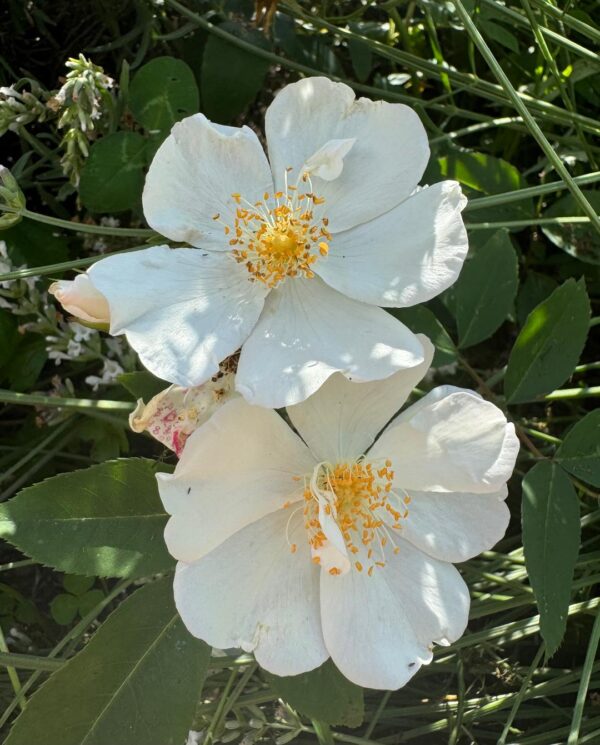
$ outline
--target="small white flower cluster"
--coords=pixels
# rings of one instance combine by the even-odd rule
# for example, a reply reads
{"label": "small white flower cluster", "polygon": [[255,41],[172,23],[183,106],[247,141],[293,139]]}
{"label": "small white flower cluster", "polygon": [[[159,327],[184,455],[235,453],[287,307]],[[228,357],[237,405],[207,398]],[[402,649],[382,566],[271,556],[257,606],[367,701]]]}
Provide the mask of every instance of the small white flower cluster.
{"label": "small white flower cluster", "polygon": [[[12,315],[21,316],[26,320],[19,326],[21,333],[30,332],[42,335],[46,342],[46,349],[49,359],[54,361],[57,366],[64,362],[102,361],[103,366],[100,375],[89,375],[85,381],[96,390],[101,386],[114,384],[119,375],[126,370],[132,370],[134,366],[134,355],[122,339],[111,338],[104,340],[96,329],[83,325],[75,320],[65,320],[56,311],[56,307],[50,303],[46,292],[40,289],[38,279],[34,277],[26,277],[15,280],[0,281],[0,307],[11,311]],[[15,266],[11,260],[5,240],[0,242],[0,275],[27,267]]]}
{"label": "small white flower cluster", "polygon": [[75,186],[79,183],[81,168],[89,153],[88,142],[96,127],[96,123],[101,117],[105,108],[112,106],[110,90],[114,85],[114,80],[105,74],[102,68],[94,64],[81,53],[78,58],[69,58],[65,65],[70,70],[62,87],[47,104],[59,113],[58,128],[66,130],[60,145],[65,152],[61,160],[63,171]]}
{"label": "small white flower cluster", "polygon": [[[22,79],[13,85],[0,87],[0,137],[8,131],[16,131],[20,128],[34,122],[42,123],[52,114],[51,110],[46,106],[47,95],[35,80]],[[30,91],[24,88],[29,83]]]}
{"label": "small white flower cluster", "polygon": [[[237,647],[253,653],[263,668],[283,677],[313,670],[330,658],[347,678],[365,687],[391,689],[404,685],[432,656],[433,643],[448,645],[461,636],[468,620],[469,591],[454,565],[492,547],[503,535],[510,515],[504,501],[519,446],[513,427],[499,409],[473,392],[451,386],[436,387],[394,418],[432,363],[434,347],[426,336],[415,334],[383,309],[417,305],[432,298],[455,283],[469,248],[461,213],[466,201],[457,182],[449,181],[418,188],[430,155],[426,133],[416,113],[404,105],[356,99],[350,87],[321,78],[309,78],[284,87],[266,113],[267,157],[254,131],[216,125],[199,113],[176,124],[150,165],[143,195],[145,217],[154,230],[186,248],[162,245],[105,257],[73,282],[56,283],[50,290],[72,314],[124,336],[149,371],[174,385],[145,405],[140,401],[130,423],[136,431],[147,430],[181,457],[174,472],[157,474],[161,499],[170,517],[164,533],[169,551],[178,561],[173,590],[178,611],[190,632],[218,649]],[[274,410],[285,407],[287,420]]]}

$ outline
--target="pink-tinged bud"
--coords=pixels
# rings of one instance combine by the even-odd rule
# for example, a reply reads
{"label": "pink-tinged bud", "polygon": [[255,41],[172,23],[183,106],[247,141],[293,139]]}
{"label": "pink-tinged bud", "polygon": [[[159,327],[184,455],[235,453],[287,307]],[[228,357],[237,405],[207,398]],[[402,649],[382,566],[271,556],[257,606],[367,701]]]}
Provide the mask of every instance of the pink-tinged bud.
{"label": "pink-tinged bud", "polygon": [[188,388],[173,385],[152,398],[146,405],[142,399],[139,399],[135,411],[130,415],[129,423],[132,430],[139,433],[147,431],[157,440],[180,456],[187,439],[196,429],[206,422],[217,409],[232,398],[240,395],[235,392],[235,373],[226,372],[199,386]]}
{"label": "pink-tinged bud", "polygon": [[50,286],[48,292],[56,297],[66,311],[82,321],[95,324],[110,324],[110,318],[109,305],[104,295],[95,287],[87,274],[80,274],[73,280],[59,280]]}

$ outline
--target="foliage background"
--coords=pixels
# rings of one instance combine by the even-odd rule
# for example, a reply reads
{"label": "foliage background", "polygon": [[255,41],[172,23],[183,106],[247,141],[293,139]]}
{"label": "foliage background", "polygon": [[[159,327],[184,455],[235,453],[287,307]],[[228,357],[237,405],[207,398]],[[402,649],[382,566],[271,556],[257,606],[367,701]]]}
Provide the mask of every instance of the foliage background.
{"label": "foliage background", "polygon": [[[27,199],[27,217],[0,234],[7,247],[0,273],[0,495],[0,531],[6,542],[0,550],[0,721],[5,735],[22,708],[8,745],[145,744],[184,743],[189,730],[203,731],[204,742],[489,743],[594,743],[600,739],[599,597],[600,559],[598,492],[600,477],[598,349],[592,337],[597,324],[600,251],[598,210],[600,69],[598,11],[594,0],[556,4],[551,0],[497,0],[259,3],[260,29],[252,20],[255,7],[245,1],[129,0],[72,3],[60,0],[6,1],[0,9],[0,84],[28,92],[17,115],[0,94],[0,162],[10,167]],[[171,604],[169,579],[147,581],[171,567],[160,537],[164,520],[154,483],[153,470],[170,467],[174,460],[153,441],[128,432],[126,416],[138,394],[147,399],[159,386],[126,350],[96,333],[80,341],[45,294],[50,280],[69,275],[108,252],[152,242],[139,205],[144,171],[173,122],[197,110],[222,123],[251,125],[260,135],[265,108],[284,83],[314,73],[345,81],[361,95],[412,104],[428,129],[433,155],[423,183],[456,177],[469,197],[470,257],[456,286],[427,305],[397,313],[411,328],[428,333],[437,346],[434,375],[423,386],[446,383],[475,388],[505,409],[517,425],[523,447],[507,500],[513,517],[506,537],[495,549],[461,566],[473,597],[469,632],[397,693],[362,692],[345,682],[330,664],[302,679],[277,679],[259,670],[250,658],[213,657],[179,625]],[[99,96],[101,116],[85,131],[76,116],[62,125],[55,97],[64,80],[66,59],[82,52],[116,81]]]}

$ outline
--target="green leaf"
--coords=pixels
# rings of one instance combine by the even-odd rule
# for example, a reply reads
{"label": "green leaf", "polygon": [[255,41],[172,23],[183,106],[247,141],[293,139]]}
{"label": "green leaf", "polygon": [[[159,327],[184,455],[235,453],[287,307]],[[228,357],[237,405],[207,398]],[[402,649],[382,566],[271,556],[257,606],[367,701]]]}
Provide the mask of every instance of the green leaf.
{"label": "green leaf", "polygon": [[578,557],[580,538],[580,514],[577,496],[569,478],[559,465],[544,459],[533,467],[523,480],[522,520],[524,553],[527,570],[540,612],[540,630],[546,645],[547,658],[554,654],[561,642],[565,630],[574,569]]}
{"label": "green leaf", "polygon": [[[203,111],[209,119],[222,123],[228,123],[244,111],[247,106],[254,100],[261,89],[269,66],[269,62],[253,54],[231,44],[216,35],[210,35],[205,47],[201,78],[202,104]],[[264,35],[256,29],[248,29],[233,22],[227,22],[218,27],[258,47],[266,48],[268,43]]]}
{"label": "green leaf", "polygon": [[104,598],[104,593],[99,589],[93,589],[77,598],[78,604],[78,610],[81,617],[85,616],[101,603]]}
{"label": "green leaf", "polygon": [[199,93],[193,72],[187,64],[181,60],[172,57],[164,56],[152,60],[140,68],[132,80],[129,95],[129,104],[134,117],[148,132],[159,136],[162,141],[175,123],[185,117],[197,112],[199,108]]}
{"label": "green leaf", "polygon": [[63,586],[65,590],[73,595],[79,596],[82,595],[92,588],[95,582],[95,577],[91,576],[73,575],[65,575],[63,582]]}
{"label": "green leaf", "polygon": [[[10,362],[14,354],[15,349],[21,339],[18,329],[18,324],[15,316],[4,310],[0,310],[0,369]],[[0,375],[1,380],[4,375]]]}
{"label": "green leaf", "polygon": [[147,371],[124,373],[118,376],[117,380],[126,390],[130,392],[135,399],[141,398],[146,404],[156,395],[167,388],[169,384],[166,382],[157,378]]}
{"label": "green leaf", "polygon": [[555,459],[563,467],[573,475],[596,487],[600,487],[600,408],[588,414],[571,428],[564,439],[556,454]]}
{"label": "green leaf", "polygon": [[300,713],[312,719],[316,719],[328,724],[358,727],[362,723],[364,715],[363,689],[348,681],[329,659],[320,668],[301,675],[286,677],[280,677],[264,672],[265,677],[275,694]]}
{"label": "green leaf", "polygon": [[[554,225],[544,225],[541,230],[552,243],[567,253],[582,261],[593,264],[600,264],[600,236],[594,226],[589,223],[566,223]],[[585,215],[576,199],[569,193],[552,204],[543,214],[544,218],[567,216],[580,216]],[[600,214],[600,191],[584,190],[584,194],[596,211]]]}
{"label": "green leaf", "polygon": [[45,339],[34,333],[27,333],[19,339],[18,345],[12,351],[12,356],[5,369],[5,374],[9,380],[11,389],[17,391],[26,391],[34,386],[48,358]]}
{"label": "green leaf", "polygon": [[102,626],[84,649],[51,676],[29,700],[27,708],[16,721],[5,745],[110,745],[182,745],[192,725],[195,709],[210,657],[210,648],[187,632],[177,614],[172,597],[172,576],[141,588],[121,604]]}
{"label": "green leaf", "polygon": [[518,286],[518,261],[516,252],[506,231],[498,230],[491,235],[484,245],[477,250],[471,258],[467,260],[455,285],[455,308],[460,347],[469,347],[490,337],[504,321],[512,309]]}
{"label": "green leaf", "polygon": [[92,145],[88,158],[82,172],[79,189],[81,201],[91,212],[106,213],[116,213],[125,211],[136,207],[140,201],[144,178],[143,170],[146,160],[146,140],[137,132],[116,132],[100,139]]}
{"label": "green leaf", "polygon": [[522,326],[530,312],[550,295],[558,286],[557,282],[553,279],[545,275],[530,271],[520,286],[516,301],[516,312],[518,325]]}
{"label": "green leaf", "polygon": [[411,307],[391,310],[391,313],[415,333],[422,333],[428,336],[435,347],[435,354],[431,366],[436,367],[453,364],[457,361],[457,350],[449,334],[431,310],[421,305]]}
{"label": "green leaf", "polygon": [[519,49],[518,39],[510,32],[498,23],[488,20],[482,20],[480,24],[483,33],[511,51],[518,53]]}
{"label": "green leaf", "polygon": [[35,266],[46,264],[60,263],[68,260],[69,256],[67,241],[58,234],[58,229],[29,219],[25,217],[19,224],[2,232],[2,239],[6,242],[8,255],[13,265],[18,266],[24,265]]}
{"label": "green leaf", "polygon": [[590,305],[584,282],[569,279],[532,311],[518,336],[510,355],[504,385],[505,394],[509,403],[520,403],[533,400],[537,397],[550,392],[562,384],[571,374],[578,361],[586,339],[589,325]]}
{"label": "green leaf", "polygon": [[57,624],[62,625],[67,625],[71,624],[77,614],[79,606],[78,598],[70,594],[61,593],[54,598],[50,604],[50,610],[52,617]]}
{"label": "green leaf", "polygon": [[112,461],[85,469],[59,475],[22,490],[14,499],[0,506],[0,535],[36,561],[68,573],[109,577],[142,577],[170,569],[174,564],[164,545],[163,532],[167,518],[159,498],[155,475],[158,465],[146,459],[134,458]]}
{"label": "green leaf", "polygon": [[[423,180],[428,183],[438,181],[442,178],[456,179],[465,187],[487,195],[516,191],[528,185],[516,167],[507,161],[480,152],[456,152],[430,162]],[[469,222],[483,222],[509,220],[528,218],[534,215],[533,202],[530,198],[515,203],[496,206],[469,211]]]}

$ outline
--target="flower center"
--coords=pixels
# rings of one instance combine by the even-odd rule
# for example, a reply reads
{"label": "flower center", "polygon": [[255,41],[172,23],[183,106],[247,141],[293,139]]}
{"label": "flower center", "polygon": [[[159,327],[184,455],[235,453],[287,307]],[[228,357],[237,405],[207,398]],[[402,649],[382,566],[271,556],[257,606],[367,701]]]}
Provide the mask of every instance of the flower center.
{"label": "flower center", "polygon": [[305,479],[304,502],[304,522],[314,561],[320,564],[333,575],[344,573],[352,563],[358,572],[366,571],[370,577],[376,567],[385,567],[385,548],[389,545],[395,554],[400,551],[394,541],[394,534],[402,529],[401,521],[407,518],[410,498],[405,492],[394,490],[394,474],[391,461],[370,462],[360,457],[357,461],[333,464],[320,462],[309,479]]}
{"label": "flower center", "polygon": [[265,193],[262,201],[252,204],[236,193],[232,195],[237,205],[233,224],[229,225],[223,222],[218,214],[212,218],[224,223],[224,232],[228,236],[234,259],[246,267],[252,279],[260,281],[272,288],[288,277],[314,277],[312,266],[318,258],[327,255],[329,248],[327,241],[332,237],[327,229],[328,218],[315,215],[315,208],[323,204],[325,200],[312,193],[309,176],[306,172],[300,180],[310,191],[301,192],[298,186],[288,186],[286,181],[285,192]]}

